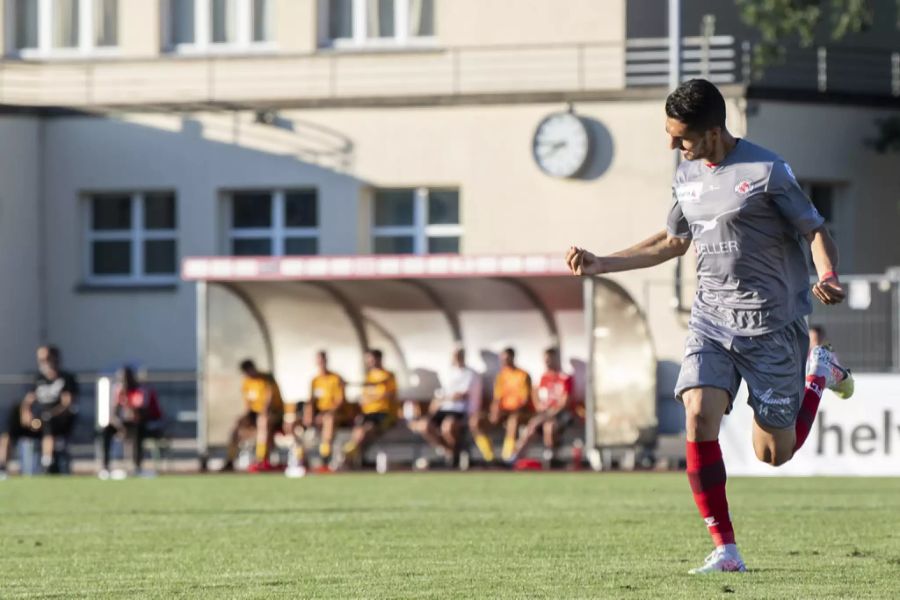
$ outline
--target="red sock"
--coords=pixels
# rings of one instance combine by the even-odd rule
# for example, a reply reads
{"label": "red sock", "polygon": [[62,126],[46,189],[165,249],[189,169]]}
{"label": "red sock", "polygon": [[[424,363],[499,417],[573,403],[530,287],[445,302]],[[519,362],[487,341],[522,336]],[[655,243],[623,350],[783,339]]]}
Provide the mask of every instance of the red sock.
{"label": "red sock", "polygon": [[825,385],[825,377],[810,375],[806,379],[806,384],[804,396],[800,409],[795,427],[795,432],[796,438],[794,452],[800,449],[806,440],[812,428],[817,412],[820,401]]}
{"label": "red sock", "polygon": [[697,442],[687,441],[687,472],[696,505],[707,526],[716,546],[736,543],[728,509],[725,487],[726,483],[726,472],[718,440]]}

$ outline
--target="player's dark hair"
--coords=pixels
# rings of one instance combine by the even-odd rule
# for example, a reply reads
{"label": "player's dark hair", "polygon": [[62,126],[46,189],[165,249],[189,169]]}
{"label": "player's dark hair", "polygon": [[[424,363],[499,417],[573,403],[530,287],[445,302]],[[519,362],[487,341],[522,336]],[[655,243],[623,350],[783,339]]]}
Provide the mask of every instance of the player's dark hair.
{"label": "player's dark hair", "polygon": [[558,355],[558,349],[554,346],[552,346],[545,349],[545,354],[552,355]]}
{"label": "player's dark hair", "polygon": [[381,361],[383,357],[383,352],[379,349],[371,349],[367,351],[371,355],[378,361]]}
{"label": "player's dark hair", "polygon": [[320,350],[316,352],[317,356],[323,359],[327,359],[327,352],[324,350]]}
{"label": "player's dark hair", "polygon": [[38,347],[38,349],[45,349],[49,357],[53,359],[57,362],[59,362],[61,358],[61,352],[58,346],[50,344],[46,344]]}
{"label": "player's dark hair", "polygon": [[125,387],[129,390],[135,389],[139,386],[136,374],[134,369],[129,365],[124,365],[121,369],[122,373],[122,377],[124,381]]}
{"label": "player's dark hair", "polygon": [[248,358],[241,361],[239,366],[240,370],[244,372],[252,370],[257,370],[255,364],[253,360]]}
{"label": "player's dark hair", "polygon": [[683,123],[693,132],[701,133],[716,127],[725,128],[726,110],[724,98],[716,86],[704,79],[692,79],[679,85],[667,98],[665,107],[667,116]]}
{"label": "player's dark hair", "polygon": [[509,354],[511,358],[515,358],[515,353],[516,355],[514,348],[510,347],[508,347],[503,350],[503,352]]}
{"label": "player's dark hair", "polygon": [[820,340],[826,337],[825,328],[820,325],[813,325],[809,327],[809,332],[815,332],[819,336]]}

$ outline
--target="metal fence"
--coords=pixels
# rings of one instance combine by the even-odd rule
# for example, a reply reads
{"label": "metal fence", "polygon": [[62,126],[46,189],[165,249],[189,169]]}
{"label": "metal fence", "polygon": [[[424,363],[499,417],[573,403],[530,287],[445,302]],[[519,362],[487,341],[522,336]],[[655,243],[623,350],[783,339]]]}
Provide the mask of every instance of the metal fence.
{"label": "metal fence", "polygon": [[849,291],[848,301],[839,305],[827,307],[815,302],[813,314],[809,318],[810,325],[823,325],[828,340],[832,342],[843,364],[858,372],[900,372],[900,319],[898,319],[900,284],[895,278],[888,276],[853,276],[841,279]]}
{"label": "metal fence", "polygon": [[[727,35],[683,37],[681,48],[681,71],[683,80],[701,76],[719,84],[740,83],[753,87],[790,91],[831,92],[900,97],[900,51],[839,46],[787,47],[782,60],[758,69],[753,63],[753,44],[748,41],[741,41]],[[629,39],[626,44],[626,85],[631,87],[667,85],[669,76],[668,37]]]}
{"label": "metal fence", "polygon": [[[153,373],[146,376],[145,383],[156,391],[166,419],[166,435],[173,439],[196,439],[196,412],[197,408],[196,375],[192,372],[172,372],[170,373]],[[75,373],[79,386],[78,409],[79,414],[72,440],[76,444],[88,444],[94,442],[96,427],[96,390],[97,380],[103,375],[95,373]],[[0,375],[0,418],[7,418],[11,409],[22,399],[33,383],[33,376],[18,374],[14,375]]]}

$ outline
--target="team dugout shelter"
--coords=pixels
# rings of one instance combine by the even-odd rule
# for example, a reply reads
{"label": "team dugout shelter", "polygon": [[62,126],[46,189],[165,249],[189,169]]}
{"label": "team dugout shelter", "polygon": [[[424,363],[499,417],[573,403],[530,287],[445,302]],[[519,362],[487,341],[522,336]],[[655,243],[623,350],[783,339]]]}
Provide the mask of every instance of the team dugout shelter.
{"label": "team dugout shelter", "polygon": [[585,403],[586,416],[583,437],[587,448],[651,445],[656,435],[656,360],[647,323],[638,306],[624,289],[609,279],[572,277],[560,255],[409,255],[399,256],[233,257],[191,257],[183,260],[182,278],[196,283],[198,428],[197,441],[201,461],[226,444],[235,419],[243,412],[238,364],[247,357],[275,375],[286,402],[307,402],[315,369],[315,352],[326,350],[330,368],[348,381],[348,401],[356,401],[364,375],[363,353],[372,347],[383,350],[385,366],[397,375],[400,401],[430,401],[449,370],[453,348],[464,347],[468,365],[485,375],[483,407],[489,406],[493,378],[499,368],[499,354],[505,347],[514,347],[518,365],[530,373],[535,384],[543,371],[543,353],[548,346],[559,349],[564,369],[574,375],[576,400]]}

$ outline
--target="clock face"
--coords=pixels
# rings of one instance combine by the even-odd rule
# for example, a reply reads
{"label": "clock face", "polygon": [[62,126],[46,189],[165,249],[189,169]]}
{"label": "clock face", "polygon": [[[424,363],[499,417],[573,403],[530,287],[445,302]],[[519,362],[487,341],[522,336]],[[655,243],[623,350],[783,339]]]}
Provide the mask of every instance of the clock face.
{"label": "clock face", "polygon": [[586,124],[577,116],[569,112],[550,114],[539,124],[533,139],[533,153],[535,161],[544,172],[555,177],[573,177],[581,171],[588,161],[590,150],[590,137]]}

